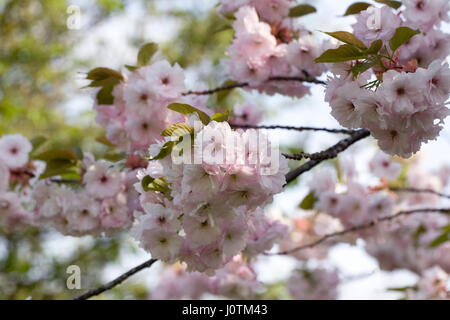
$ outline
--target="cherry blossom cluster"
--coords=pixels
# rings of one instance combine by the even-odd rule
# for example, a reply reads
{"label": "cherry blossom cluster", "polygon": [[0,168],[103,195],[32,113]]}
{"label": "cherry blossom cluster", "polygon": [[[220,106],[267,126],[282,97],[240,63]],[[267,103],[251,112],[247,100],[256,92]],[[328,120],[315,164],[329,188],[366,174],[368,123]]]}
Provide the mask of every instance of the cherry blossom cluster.
{"label": "cherry blossom cluster", "polygon": [[409,288],[406,293],[407,293],[407,298],[413,300],[450,300],[450,291],[447,286],[449,279],[449,274],[443,270],[438,266],[434,266],[424,271],[420,280],[418,281],[417,288]]}
{"label": "cherry blossom cluster", "polygon": [[133,221],[133,211],[140,208],[138,195],[133,186],[137,181],[136,170],[123,170],[104,160],[95,161],[93,155],[85,154],[81,168],[82,172],[82,181],[73,181],[74,186],[65,185],[59,177],[39,179],[46,166],[45,162],[37,160],[31,160],[29,155],[32,150],[32,144],[20,134],[4,135],[0,140],[0,224],[9,228],[25,227],[30,225],[43,226],[51,226],[64,234],[77,235],[111,233],[130,228]]}
{"label": "cherry blossom cluster", "polygon": [[[403,268],[419,273],[436,265],[448,272],[450,271],[450,263],[449,254],[450,246],[448,242],[432,244],[441,234],[444,227],[449,225],[450,221],[449,216],[432,213],[428,213],[423,215],[412,215],[401,217],[387,224],[373,228],[370,233],[366,234],[366,251],[378,259],[382,268],[388,270]],[[408,170],[406,179],[408,185],[421,189],[441,190],[447,186],[449,174],[430,174],[414,166]],[[410,208],[437,207],[443,200],[438,196],[433,194],[419,193],[405,194],[398,195],[397,204],[398,209]]]}
{"label": "cherry blossom cluster", "polygon": [[[429,190],[443,190],[448,184],[450,175],[447,167],[443,167],[439,172],[432,174],[423,171],[413,164],[409,168],[405,177],[401,178],[402,164],[393,160],[386,154],[378,151],[367,166],[373,176],[372,183],[364,187],[359,183],[360,177],[349,159],[340,162],[341,180],[337,179],[336,169],[327,167],[315,172],[309,185],[315,198],[313,207],[316,212],[313,216],[293,219],[291,223],[291,231],[280,245],[280,249],[302,261],[310,259],[323,259],[327,257],[328,250],[335,242],[331,241],[319,247],[314,246],[297,252],[293,249],[312,242],[326,235],[335,233],[351,227],[362,225],[381,217],[387,217],[401,210],[419,209],[427,207],[438,207],[445,200],[433,193],[407,193],[395,194],[389,190],[388,185],[398,183],[399,179],[404,179],[407,186],[413,186],[418,189]],[[415,297],[428,298],[437,298],[433,293],[439,292],[439,298],[446,292],[444,283],[431,287],[429,277],[447,277],[446,272],[450,272],[450,246],[447,240],[432,244],[439,238],[450,223],[450,217],[436,213],[419,214],[405,215],[373,227],[349,234],[347,239],[351,242],[360,236],[365,242],[365,251],[376,258],[383,270],[408,269],[424,277],[419,283],[421,293],[414,293]],[[431,267],[433,271],[427,271]]]}
{"label": "cherry blossom cluster", "polygon": [[19,134],[14,134],[10,135],[6,135],[0,138],[0,225],[9,229],[19,228],[27,224],[30,219],[30,214],[26,207],[26,203],[29,196],[29,188],[25,187],[33,183],[37,174],[42,170],[42,166],[40,162],[36,161],[30,161],[29,154],[32,149],[32,145],[29,140]]}
{"label": "cherry blossom cluster", "polygon": [[208,277],[206,274],[198,272],[187,272],[184,264],[176,264],[164,269],[157,285],[151,292],[151,299],[163,300],[168,299],[198,299],[208,294],[234,299],[242,299],[254,297],[255,293],[262,289],[262,284],[257,280],[257,276],[251,265],[244,263],[243,259],[241,255],[236,255],[231,261],[226,264],[224,268],[218,270],[214,276]]}
{"label": "cherry blossom cluster", "polygon": [[332,300],[337,299],[337,287],[339,283],[339,276],[336,270],[329,270],[321,268],[310,270],[303,269],[294,271],[289,279],[288,278],[287,285],[288,289],[293,298],[299,300]]}
{"label": "cherry blossom cluster", "polygon": [[111,163],[104,160],[95,161],[92,155],[85,154],[82,168],[84,172],[82,179],[82,186],[75,188],[62,184],[58,184],[49,179],[42,180],[34,186],[33,195],[35,206],[33,219],[35,223],[48,225],[53,227],[63,234],[76,235],[99,235],[104,232],[109,235],[115,232],[129,229],[133,221],[133,211],[140,209],[138,195],[133,186],[137,179],[135,170],[122,171]]}
{"label": "cherry blossom cluster", "polygon": [[[141,204],[146,213],[139,218],[139,222],[134,228],[134,234],[143,248],[151,252],[152,256],[166,262],[185,261],[189,269],[211,273],[215,270],[221,268],[237,254],[242,251],[248,258],[270,249],[275,242],[284,235],[287,228],[275,221],[271,221],[265,216],[262,208],[272,201],[272,196],[282,190],[288,169],[286,159],[276,150],[271,150],[270,142],[264,146],[267,150],[251,149],[252,130],[244,131],[233,131],[227,122],[212,122],[196,131],[193,145],[202,147],[183,151],[183,156],[191,152],[194,157],[200,153],[204,155],[199,163],[178,163],[171,157],[149,162],[148,168],[139,173],[139,178],[145,182],[144,178],[148,176],[160,182],[165,180],[169,187],[166,192],[154,191],[144,191],[141,182],[135,185],[141,196]],[[164,142],[150,146],[150,156],[154,157],[160,153]],[[213,155],[226,154],[226,158],[219,159]],[[235,142],[245,142],[239,146]],[[261,135],[259,139],[268,139]],[[269,169],[275,162],[277,165]]]}
{"label": "cherry blossom cluster", "polygon": [[292,81],[274,81],[266,82],[269,78],[284,77],[314,78],[322,74],[327,68],[323,65],[314,63],[314,59],[318,56],[325,46],[316,41],[306,29],[296,24],[294,18],[289,17],[290,6],[293,1],[287,0],[275,1],[223,1],[219,10],[225,14],[234,13],[235,19],[233,23],[233,28],[235,32],[235,37],[227,52],[230,58],[226,60],[232,80],[249,83],[250,87],[269,94],[279,93],[296,97],[301,97],[309,93],[309,88],[300,82]]}
{"label": "cherry blossom cluster", "polygon": [[185,90],[184,79],[184,72],[176,63],[173,67],[165,60],[160,60],[150,65],[141,67],[125,75],[125,79],[115,86],[113,91],[114,101],[113,105],[103,105],[96,103],[93,109],[97,111],[96,122],[106,129],[106,136],[109,141],[124,151],[129,152],[146,149],[159,138],[162,131],[169,125],[183,120],[180,115],[166,108],[168,104],[178,101],[183,101],[181,94]]}
{"label": "cherry blossom cluster", "polygon": [[[405,1],[405,10],[395,14],[390,7],[384,6],[380,9],[369,8],[357,15],[357,23],[353,25],[355,37],[367,46],[378,40],[382,40],[382,46],[386,56],[379,56],[379,63],[355,77],[355,67],[364,66],[363,61],[337,63],[332,67],[333,75],[329,78],[325,100],[330,103],[332,114],[343,126],[350,128],[367,128],[378,142],[381,149],[387,153],[407,158],[421,149],[422,143],[436,139],[442,129],[443,121],[450,113],[446,103],[449,97],[450,87],[450,69],[448,63],[443,62],[449,53],[450,36],[437,29],[442,21],[448,21],[449,5],[447,1]],[[389,50],[389,41],[400,27],[420,28],[421,33],[413,36],[406,44],[401,46],[394,53]],[[374,27],[370,23],[379,23]]]}

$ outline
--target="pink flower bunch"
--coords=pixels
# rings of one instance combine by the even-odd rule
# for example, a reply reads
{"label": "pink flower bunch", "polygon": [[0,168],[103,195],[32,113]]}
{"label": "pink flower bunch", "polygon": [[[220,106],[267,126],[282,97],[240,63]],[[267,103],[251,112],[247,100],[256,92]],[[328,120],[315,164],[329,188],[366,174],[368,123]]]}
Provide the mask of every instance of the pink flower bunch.
{"label": "pink flower bunch", "polygon": [[450,113],[445,103],[449,97],[450,87],[450,69],[447,63],[436,60],[426,68],[419,68],[414,72],[398,72],[392,69],[383,74],[382,81],[375,92],[364,88],[371,74],[363,74],[355,81],[351,75],[340,75],[331,79],[328,87],[326,100],[330,102],[332,110],[331,114],[344,126],[350,128],[356,128],[361,127],[369,129],[383,151],[391,155],[396,155],[407,158],[420,149],[422,143],[436,139],[442,129],[443,121]]}
{"label": "pink flower bunch", "polygon": [[251,298],[262,287],[261,283],[257,280],[256,274],[252,267],[244,262],[241,255],[236,255],[232,260],[225,265],[225,267],[217,271],[215,275],[210,277],[205,274],[198,272],[188,272],[185,265],[181,264],[176,264],[171,266],[163,271],[157,286],[152,290],[151,299],[200,299],[206,294],[212,294],[218,296],[235,299]]}
{"label": "pink flower bunch", "polygon": [[40,174],[42,167],[38,161],[29,161],[29,154],[32,150],[32,146],[29,140],[20,134],[13,134],[9,135],[5,135],[0,138],[0,225],[13,229],[25,226],[29,223],[30,218],[30,214],[27,208],[28,204],[28,193],[32,182],[34,182],[36,176]]}
{"label": "pink flower bunch", "polygon": [[289,12],[291,6],[294,1],[290,0],[223,0],[220,5],[219,12],[226,15],[232,13],[236,11],[241,7],[245,6],[249,6],[254,7],[261,19],[270,23],[276,23],[281,22],[288,16]]}
{"label": "pink flower bunch", "polygon": [[421,278],[418,282],[416,289],[410,289],[407,293],[408,299],[419,300],[450,300],[450,290],[447,289],[447,285],[449,280],[449,274],[443,270],[438,266],[434,266],[424,271]]}
{"label": "pink flower bunch", "polygon": [[[367,252],[377,258],[382,268],[388,270],[404,268],[420,273],[436,264],[448,273],[450,270],[450,245],[447,241],[430,248],[430,244],[442,234],[442,228],[450,224],[450,218],[445,215],[433,213],[406,216],[377,227],[365,236]],[[420,193],[401,193],[398,198],[396,205],[398,210],[417,209],[428,207],[439,207],[443,199],[434,194]],[[420,189],[442,190],[445,186],[439,174],[432,174],[422,171],[414,166],[407,171],[407,185]]]}
{"label": "pink flower bunch", "polygon": [[131,227],[133,220],[133,210],[141,208],[135,206],[133,200],[139,196],[132,187],[136,180],[136,171],[122,172],[107,161],[101,160],[95,161],[92,156],[86,155],[84,161],[86,171],[83,176],[82,183],[84,188],[75,189],[62,184],[58,184],[49,179],[40,180],[33,189],[33,198],[35,207],[33,220],[35,224],[52,226],[63,234],[76,235],[98,235],[104,232],[110,234]]}
{"label": "pink flower bunch", "polygon": [[248,102],[243,102],[245,103],[235,105],[233,108],[233,114],[230,118],[228,122],[235,125],[256,125],[260,123],[263,119],[263,111],[259,107],[252,103]]}
{"label": "pink flower bunch", "polygon": [[[290,0],[276,0],[272,1],[246,1],[249,3],[243,3],[237,8],[228,5],[228,9],[234,9],[236,20],[232,23],[235,31],[235,37],[228,51],[229,58],[227,61],[232,79],[249,83],[251,87],[270,94],[279,93],[299,97],[309,93],[309,87],[305,86],[300,82],[292,81],[274,81],[266,82],[269,78],[280,77],[298,77],[303,78],[320,76],[325,70],[324,65],[314,63],[314,58],[318,57],[322,49],[322,45],[318,44],[313,38],[309,36],[307,31],[294,26],[292,19],[288,17]],[[227,7],[223,5],[222,9]]]}
{"label": "pink flower bunch", "polygon": [[[336,172],[334,168],[325,168],[316,172],[311,181],[309,186],[316,200],[315,207],[322,212],[330,215],[333,217],[338,218],[344,227],[349,227],[362,224],[377,218],[391,214],[395,203],[395,200],[392,195],[384,191],[379,191],[373,192],[369,187],[365,187],[356,181],[356,175],[350,179],[346,179],[345,189],[339,186],[336,176]],[[370,164],[377,172],[382,171],[377,168],[379,155],[376,155],[374,161]],[[336,223],[336,229],[340,228]],[[380,167],[384,168],[383,163]]]}
{"label": "pink flower bunch", "polygon": [[167,105],[176,101],[182,101],[181,93],[185,90],[183,70],[176,64],[172,66],[165,60],[161,60],[150,65],[139,68],[129,74],[126,80],[115,86],[113,91],[114,105],[95,105],[94,108],[97,112],[96,120],[101,126],[105,127],[107,132],[106,136],[108,140],[126,152],[146,149],[159,138],[162,131],[169,125],[183,120],[179,114],[167,109]]}
{"label": "pink flower bunch", "polygon": [[[286,159],[276,150],[272,150],[266,136],[260,134],[259,139],[267,142],[262,148],[252,148],[252,130],[244,131],[233,131],[227,122],[211,122],[196,132],[192,150],[183,150],[183,155],[191,154],[194,160],[201,156],[200,162],[177,163],[172,157],[150,162],[148,168],[139,174],[140,179],[149,176],[160,180],[164,179],[170,188],[170,192],[144,191],[140,183],[135,186],[141,194],[141,203],[145,213],[134,228],[134,234],[143,248],[151,252],[152,256],[170,263],[180,260],[187,263],[189,270],[212,272],[222,267],[234,256],[242,251],[250,256],[268,249],[285,233],[286,228],[276,222],[269,221],[261,208],[272,201],[272,196],[282,190],[288,169]],[[159,153],[162,143],[150,146],[150,154],[153,158]],[[192,145],[189,141],[188,148]]]}
{"label": "pink flower bunch", "polygon": [[330,300],[337,299],[337,287],[339,283],[339,277],[337,271],[318,268],[319,269],[307,270],[295,270],[287,282],[288,289],[293,298],[299,300]]}
{"label": "pink flower bunch", "polygon": [[390,7],[386,6],[379,8],[370,7],[366,10],[362,11],[357,17],[357,21],[353,26],[355,36],[362,41],[368,46],[375,40],[381,39],[386,46],[389,47],[389,41],[393,36],[397,28],[401,26],[405,26],[415,29],[419,29],[422,33],[413,37],[404,45],[400,47],[397,55],[401,63],[404,64],[414,59],[421,66],[426,67],[433,61],[438,59],[442,60],[446,58],[450,49],[449,35],[443,32],[439,29],[443,21],[448,22],[450,6],[447,0],[409,0],[404,2],[405,9],[395,14]]}
{"label": "pink flower bunch", "polygon": [[420,34],[414,36],[394,53],[389,52],[385,54],[393,56],[389,59],[381,59],[383,66],[371,67],[356,78],[351,69],[362,62],[335,64],[332,69],[334,76],[329,79],[325,100],[330,103],[332,110],[331,114],[344,126],[350,128],[366,127],[377,140],[381,149],[391,155],[396,155],[406,158],[419,151],[423,143],[436,139],[442,128],[443,121],[450,113],[445,104],[449,97],[450,87],[450,68],[444,61],[450,51],[449,36],[438,29],[441,21],[447,21],[449,6],[448,1],[426,1],[412,0],[405,3],[406,8],[402,14],[394,14],[388,6],[377,8],[371,7],[359,14],[353,27],[355,37],[364,42],[368,47],[374,40],[382,40],[385,48],[389,48],[389,41],[394,35],[398,27],[405,26],[415,29],[422,28]]}
{"label": "pink flower bunch", "polygon": [[371,231],[370,236],[365,236],[366,246],[366,251],[378,260],[381,268],[385,270],[406,269],[419,273],[428,268],[437,265],[448,272],[450,269],[450,261],[449,257],[450,245],[446,242],[434,248],[430,248],[430,243],[442,234],[442,228],[450,223],[449,218],[438,214],[428,213],[421,215],[414,215],[408,216],[394,222],[377,227]]}
{"label": "pink flower bunch", "polygon": [[[339,219],[322,212],[317,214],[298,218],[291,220],[291,226],[289,234],[280,242],[279,249],[282,252],[288,251],[311,243],[324,236],[336,232],[341,231],[343,228],[342,224]],[[329,249],[334,243],[330,241],[320,246],[317,246],[298,251],[293,251],[288,255],[292,256],[301,261],[307,261],[310,259],[315,259],[322,260],[327,258]]]}

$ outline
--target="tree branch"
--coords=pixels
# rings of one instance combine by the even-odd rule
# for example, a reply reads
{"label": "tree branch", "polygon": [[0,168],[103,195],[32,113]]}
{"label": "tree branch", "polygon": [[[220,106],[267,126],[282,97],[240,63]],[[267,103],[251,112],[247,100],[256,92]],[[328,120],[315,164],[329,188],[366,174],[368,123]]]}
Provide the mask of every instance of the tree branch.
{"label": "tree branch", "polygon": [[356,130],[344,129],[334,129],[318,127],[300,126],[301,127],[295,126],[273,125],[248,125],[230,124],[232,128],[253,129],[280,129],[298,131],[320,131],[332,133],[350,134],[349,135],[353,134],[357,131]]}
{"label": "tree branch", "polygon": [[450,195],[444,194],[431,189],[426,189],[407,187],[389,187],[389,190],[396,192],[415,193],[426,193],[435,195],[441,197],[445,198],[450,199]]}
{"label": "tree branch", "polygon": [[400,211],[393,215],[383,217],[376,219],[364,224],[354,226],[350,228],[337,232],[328,234],[310,243],[291,249],[269,255],[286,255],[306,249],[314,247],[330,239],[350,233],[367,229],[376,225],[381,222],[388,221],[395,219],[399,217],[413,214],[418,213],[433,212],[437,213],[450,214],[450,208],[424,208],[420,209],[416,209]]}
{"label": "tree branch", "polygon": [[[239,82],[241,83],[236,83],[219,87],[212,89],[201,91],[196,91],[190,90],[182,94],[183,96],[190,95],[208,95],[213,94],[217,92],[234,89],[235,88],[239,88],[250,87],[250,84],[247,82]],[[326,82],[314,78],[304,77],[289,77],[271,77],[265,82],[280,81],[291,81],[311,83],[318,84],[326,85]]]}
{"label": "tree branch", "polygon": [[360,140],[369,136],[370,132],[366,129],[360,129],[356,131],[349,137],[340,141],[336,144],[329,148],[323,151],[316,153],[312,154],[308,154],[302,153],[294,155],[290,155],[291,159],[299,160],[305,158],[305,154],[311,157],[309,161],[301,165],[287,174],[286,177],[286,184],[292,181],[304,172],[308,171],[323,161],[329,159],[336,157],[339,153],[344,151],[350,146],[356,142]]}
{"label": "tree branch", "polygon": [[131,269],[125,273],[121,275],[115,279],[103,285],[96,289],[88,291],[88,292],[80,296],[73,299],[74,300],[86,300],[92,297],[100,294],[120,284],[131,276],[146,268],[148,268],[154,264],[158,260],[154,259],[151,259]]}

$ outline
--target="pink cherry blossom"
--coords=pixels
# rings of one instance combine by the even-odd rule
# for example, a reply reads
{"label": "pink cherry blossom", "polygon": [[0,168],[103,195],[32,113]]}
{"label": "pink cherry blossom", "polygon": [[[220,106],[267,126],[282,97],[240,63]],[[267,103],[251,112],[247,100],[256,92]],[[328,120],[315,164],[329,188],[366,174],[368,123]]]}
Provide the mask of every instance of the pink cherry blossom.
{"label": "pink cherry blossom", "polygon": [[2,162],[11,169],[16,169],[24,166],[28,161],[29,157],[29,153],[32,149],[32,145],[25,137],[20,134],[14,134],[10,135],[5,135],[0,138],[0,161],[4,161]]}

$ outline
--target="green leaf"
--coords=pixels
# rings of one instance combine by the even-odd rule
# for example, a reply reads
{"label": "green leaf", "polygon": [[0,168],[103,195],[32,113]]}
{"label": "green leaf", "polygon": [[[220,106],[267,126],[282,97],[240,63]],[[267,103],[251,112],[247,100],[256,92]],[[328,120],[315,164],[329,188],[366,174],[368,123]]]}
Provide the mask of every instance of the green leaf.
{"label": "green leaf", "polygon": [[114,88],[114,85],[109,85],[102,87],[98,92],[96,96],[97,103],[100,105],[110,105],[114,103],[114,97],[112,93]]}
{"label": "green leaf", "polygon": [[351,33],[343,31],[338,31],[336,32],[324,32],[327,34],[347,44],[349,44],[357,47],[361,49],[367,49],[367,48],[363,42],[358,39]]}
{"label": "green leaf", "polygon": [[210,117],[204,112],[198,109],[187,104],[175,103],[173,103],[168,106],[169,110],[170,109],[185,115],[188,115],[196,112],[201,122],[205,125],[207,125],[210,121]]}
{"label": "green leaf", "polygon": [[384,4],[392,8],[397,9],[402,5],[401,1],[387,0],[373,0],[378,3]]}
{"label": "green leaf", "polygon": [[367,58],[369,56],[365,53],[361,51],[353,45],[345,44],[335,49],[330,49],[326,51],[319,57],[315,59],[315,63],[327,63],[342,62]]}
{"label": "green leaf", "polygon": [[228,120],[229,116],[229,112],[224,112],[226,113],[218,113],[214,114],[211,118],[212,121],[221,122],[229,121]]}
{"label": "green leaf", "polygon": [[294,7],[290,9],[289,16],[290,17],[299,17],[313,13],[317,11],[316,8],[310,5],[306,4],[302,4]]}
{"label": "green leaf", "polygon": [[74,153],[77,157],[78,160],[83,160],[84,156],[82,149],[78,146],[73,147],[72,149]]}
{"label": "green leaf", "polygon": [[301,202],[298,207],[304,210],[310,210],[314,208],[314,205],[317,200],[315,196],[313,191],[311,191]]}
{"label": "green leaf", "polygon": [[109,161],[113,162],[117,162],[126,158],[126,154],[122,152],[108,152],[104,154],[102,158]]}
{"label": "green leaf", "polygon": [[371,4],[363,2],[357,2],[349,6],[344,15],[345,16],[357,14],[371,6]]}
{"label": "green leaf", "polygon": [[413,235],[414,241],[414,246],[417,247],[418,247],[420,238],[427,230],[425,226],[421,224],[416,230]]}
{"label": "green leaf", "polygon": [[[225,90],[221,90],[217,92],[217,103],[221,104],[230,94],[234,88],[235,87],[228,89]],[[226,87],[235,85],[237,82],[233,80],[228,80],[223,83],[222,84],[220,87]]]}
{"label": "green leaf", "polygon": [[147,189],[149,184],[153,182],[154,180],[155,179],[148,175],[147,175],[142,179],[141,184],[144,191],[150,191],[148,190]]}
{"label": "green leaf", "polygon": [[87,79],[92,80],[88,87],[98,87],[102,88],[97,93],[96,97],[98,104],[108,105],[113,104],[114,100],[112,93],[114,87],[124,79],[122,74],[119,72],[108,68],[104,68],[96,68],[90,71],[87,75]]}
{"label": "green leaf", "polygon": [[394,52],[402,45],[406,43],[414,36],[421,33],[420,32],[419,30],[414,30],[408,27],[400,27],[398,28],[397,28],[395,33],[394,35],[389,42],[390,47],[392,51],[393,52]]}
{"label": "green leaf", "polygon": [[31,154],[32,158],[33,157],[32,155],[43,145],[48,141],[47,137],[43,136],[37,136],[31,140],[31,143],[33,148]]}
{"label": "green leaf", "polygon": [[377,54],[380,50],[383,44],[382,40],[374,40],[370,45],[370,46],[366,52],[368,54]]}
{"label": "green leaf", "polygon": [[111,78],[122,80],[124,79],[122,74],[119,72],[115,70],[107,68],[102,67],[98,67],[88,72],[87,77],[87,79],[95,81],[100,81]]}
{"label": "green leaf", "polygon": [[168,141],[162,146],[159,153],[154,157],[149,160],[159,160],[164,158],[172,152],[173,148],[177,145],[179,141]]}
{"label": "green leaf", "polygon": [[142,186],[144,190],[144,191],[148,192],[149,191],[157,191],[165,194],[170,192],[171,191],[169,185],[165,179],[166,178],[160,178],[154,179],[150,176],[146,176],[142,181]]}
{"label": "green leaf", "polygon": [[416,290],[418,289],[417,286],[407,286],[403,287],[395,287],[389,288],[386,290],[400,292],[404,292],[410,290]]}
{"label": "green leaf", "polygon": [[130,71],[132,72],[136,70],[137,69],[139,68],[136,66],[129,65],[125,65],[125,69],[126,68]]}
{"label": "green leaf", "polygon": [[66,162],[54,161],[49,161],[47,163],[45,171],[40,175],[39,179],[44,179],[55,176],[65,176],[69,175],[74,176],[78,176],[79,172],[78,167],[77,167],[72,164]]}
{"label": "green leaf", "polygon": [[171,125],[162,131],[161,135],[164,136],[182,136],[192,134],[194,133],[194,129],[192,127],[185,123],[176,123],[172,125]]}
{"label": "green leaf", "polygon": [[444,232],[432,241],[429,245],[430,248],[434,248],[450,240],[450,232],[446,231],[448,232]]}
{"label": "green leaf", "polygon": [[148,65],[151,59],[158,49],[158,45],[155,43],[151,42],[151,43],[144,44],[140,49],[138,53],[137,64],[138,67],[140,67]]}
{"label": "green leaf", "polygon": [[354,77],[356,78],[362,73],[366,71],[372,67],[376,64],[375,62],[370,60],[366,60],[366,61],[359,63],[352,67],[352,72]]}
{"label": "green leaf", "polygon": [[115,147],[115,145],[108,140],[106,136],[102,136],[95,139],[95,140],[100,143],[106,146],[111,147]]}
{"label": "green leaf", "polygon": [[67,149],[61,149],[57,150],[52,150],[44,152],[34,157],[35,159],[44,161],[59,160],[69,161],[74,162],[76,163],[78,159],[77,156],[73,150]]}
{"label": "green leaf", "polygon": [[46,162],[46,168],[44,172],[39,178],[42,179],[58,175],[73,174],[78,174],[78,167],[77,169],[78,158],[76,154],[73,150],[51,150],[40,154],[34,157],[36,159],[41,160]]}
{"label": "green leaf", "polygon": [[443,227],[440,229],[444,232],[443,233],[433,240],[429,245],[430,248],[433,248],[438,246],[445,242],[450,240],[450,225],[448,225]]}

